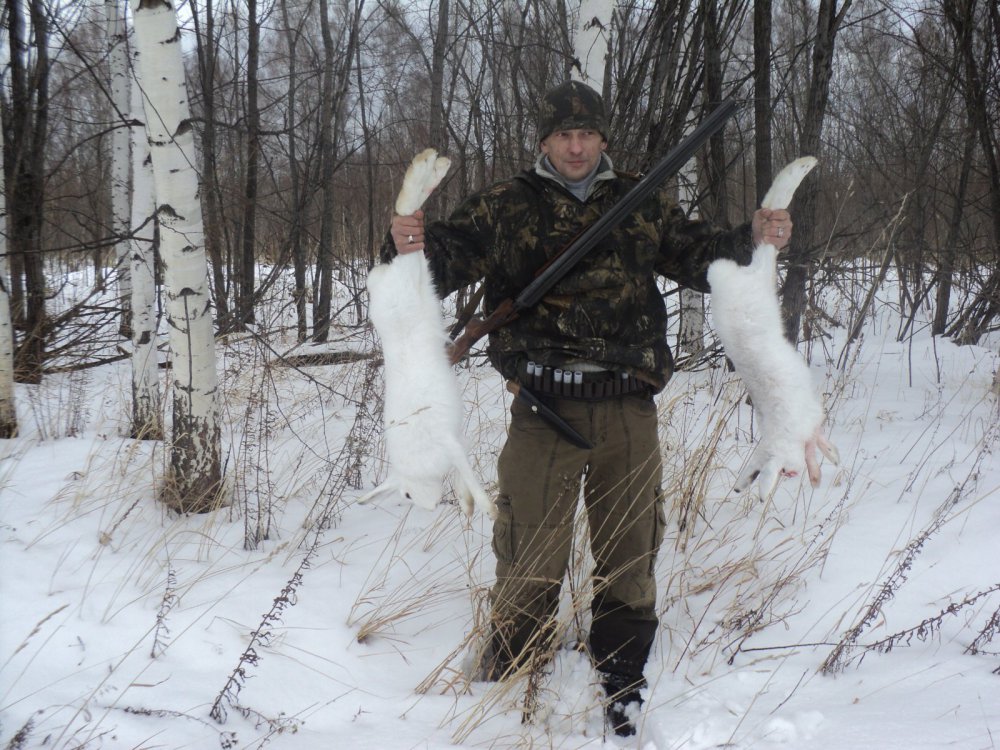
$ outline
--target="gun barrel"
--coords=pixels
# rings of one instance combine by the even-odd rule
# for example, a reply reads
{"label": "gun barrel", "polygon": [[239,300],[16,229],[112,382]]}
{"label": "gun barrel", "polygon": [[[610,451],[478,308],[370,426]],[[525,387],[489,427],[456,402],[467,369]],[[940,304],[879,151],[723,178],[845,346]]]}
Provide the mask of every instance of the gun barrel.
{"label": "gun barrel", "polygon": [[730,119],[738,108],[737,102],[729,97],[717,107],[683,140],[645,174],[621,200],[586,229],[544,268],[537,276],[514,300],[514,310],[519,311],[532,307],[557,283],[567,274],[572,267],[659,186],[669,177],[681,169],[700,147]]}

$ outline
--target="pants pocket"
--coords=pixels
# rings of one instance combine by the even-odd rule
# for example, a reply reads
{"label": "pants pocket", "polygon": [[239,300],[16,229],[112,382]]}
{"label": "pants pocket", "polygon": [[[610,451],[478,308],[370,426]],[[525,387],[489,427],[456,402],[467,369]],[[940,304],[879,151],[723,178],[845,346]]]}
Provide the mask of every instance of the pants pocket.
{"label": "pants pocket", "polygon": [[497,501],[498,514],[493,524],[493,531],[492,548],[498,563],[508,567],[512,564],[514,555],[513,525],[512,521],[511,500],[509,496],[500,496]]}

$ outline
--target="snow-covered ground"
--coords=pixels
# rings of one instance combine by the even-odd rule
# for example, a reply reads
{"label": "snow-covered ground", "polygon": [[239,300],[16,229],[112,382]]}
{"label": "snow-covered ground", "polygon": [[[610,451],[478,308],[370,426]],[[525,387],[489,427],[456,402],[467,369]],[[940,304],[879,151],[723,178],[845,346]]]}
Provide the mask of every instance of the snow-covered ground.
{"label": "snow-covered ground", "polygon": [[[359,506],[353,500],[385,476],[378,431],[382,381],[370,361],[297,369],[273,365],[273,356],[252,337],[229,341],[220,367],[232,506],[209,515],[177,517],[154,499],[165,459],[161,447],[125,439],[129,392],[128,363],[50,377],[41,387],[18,386],[21,438],[0,442],[0,748],[370,748],[380,750],[503,747],[678,749],[725,748],[996,748],[1000,743],[1000,409],[991,387],[999,361],[996,339],[960,349],[923,331],[897,343],[898,318],[883,304],[838,368],[845,329],[835,328],[812,350],[813,372],[829,408],[829,434],[843,456],[840,468],[825,464],[820,488],[786,478],[768,503],[727,491],[754,439],[752,414],[737,378],[720,368],[678,374],[659,400],[671,518],[658,566],[662,628],[646,674],[650,685],[637,738],[604,737],[599,687],[584,655],[565,648],[526,698],[525,685],[468,684],[460,671],[466,646],[481,628],[493,565],[487,518],[463,519],[453,503],[428,513],[399,503]],[[477,473],[492,487],[506,416],[503,384],[487,366],[461,368]],[[371,334],[358,327],[327,349],[371,351]],[[587,627],[567,601],[564,613],[567,646]],[[566,591],[586,592],[586,557],[582,548]],[[251,550],[246,538],[266,536]]]}

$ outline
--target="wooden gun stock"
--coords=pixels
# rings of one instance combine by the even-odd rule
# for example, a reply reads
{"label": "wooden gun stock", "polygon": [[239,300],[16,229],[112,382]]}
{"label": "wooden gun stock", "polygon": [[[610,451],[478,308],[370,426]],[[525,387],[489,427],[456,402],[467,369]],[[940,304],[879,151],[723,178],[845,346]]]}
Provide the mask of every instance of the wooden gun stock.
{"label": "wooden gun stock", "polygon": [[466,325],[463,333],[449,345],[448,353],[451,364],[455,364],[462,360],[476,342],[493,331],[514,320],[517,316],[519,311],[515,308],[515,300],[507,298],[487,317],[475,316],[470,319]]}

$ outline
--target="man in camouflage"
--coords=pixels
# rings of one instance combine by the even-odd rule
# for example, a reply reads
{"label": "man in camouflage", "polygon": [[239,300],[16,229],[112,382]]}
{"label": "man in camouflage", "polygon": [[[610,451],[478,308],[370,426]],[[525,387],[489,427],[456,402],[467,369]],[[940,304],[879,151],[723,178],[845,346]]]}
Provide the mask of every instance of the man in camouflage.
{"label": "man in camouflage", "polygon": [[[534,390],[593,447],[583,449],[546,423],[518,398],[512,405],[508,438],[498,462],[499,512],[493,535],[497,579],[493,589],[490,678],[503,679],[522,667],[535,668],[551,655],[560,589],[571,553],[574,517],[582,484],[595,566],[589,651],[608,695],[607,718],[617,734],[632,735],[645,684],[644,667],[658,628],[654,563],[664,532],[661,460],[653,395],[665,387],[674,367],[666,340],[667,314],[656,280],[657,274],[707,293],[706,267],[718,257],[749,263],[754,245],[766,240],[782,249],[791,235],[788,212],[757,210],[751,222],[728,231],[687,219],[665,189],[654,194],[620,224],[533,308],[490,335],[487,354],[502,376]],[[425,250],[441,297],[483,279],[486,311],[525,288],[543,263],[626,194],[637,178],[616,172],[606,154],[608,128],[601,96],[580,82],[568,82],[545,94],[538,120],[539,156],[533,168],[466,198],[448,220],[424,224],[422,213],[394,217],[383,256]],[[579,389],[553,381],[556,371],[578,373]]]}

